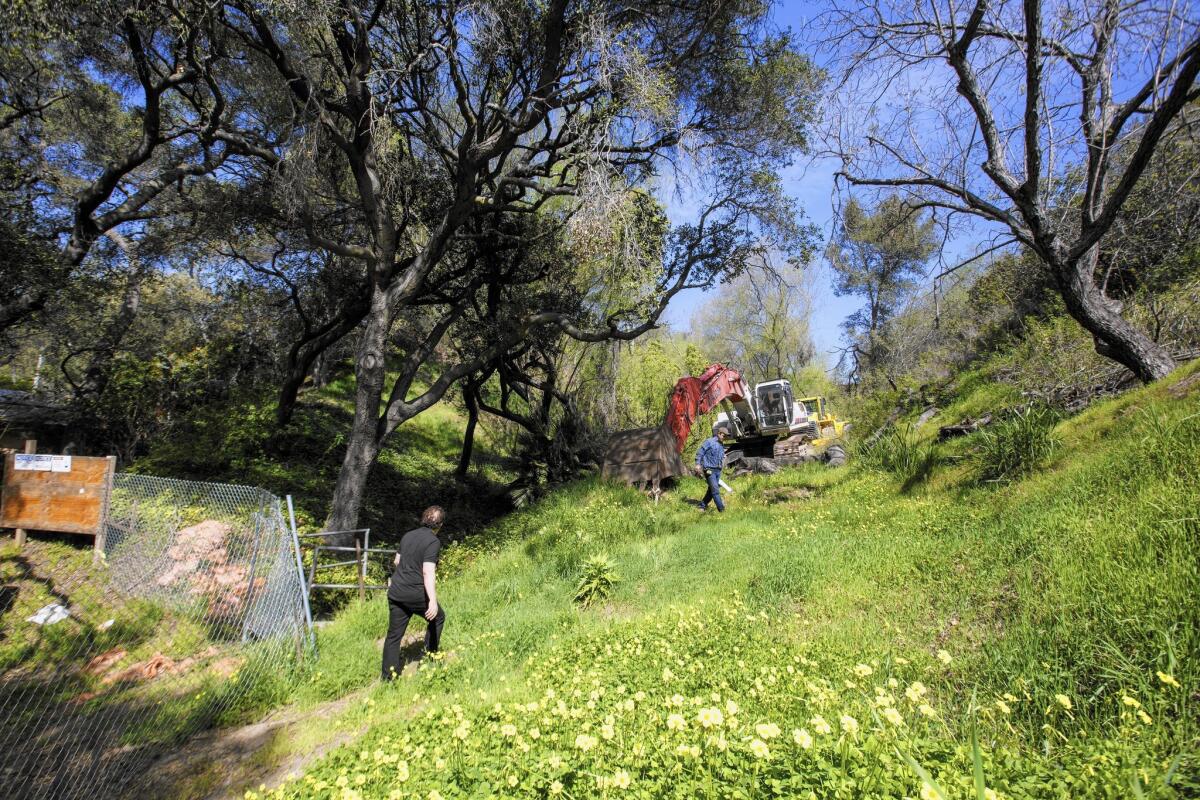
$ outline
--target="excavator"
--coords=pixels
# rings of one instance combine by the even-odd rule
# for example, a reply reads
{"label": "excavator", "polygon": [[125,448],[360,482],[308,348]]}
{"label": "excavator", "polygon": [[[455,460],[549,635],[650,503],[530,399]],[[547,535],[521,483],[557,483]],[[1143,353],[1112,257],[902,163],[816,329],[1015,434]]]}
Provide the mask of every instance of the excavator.
{"label": "excavator", "polygon": [[616,432],[610,439],[602,470],[604,477],[657,487],[662,479],[680,476],[686,471],[680,457],[695,419],[724,403],[727,409],[719,413],[712,432],[725,428],[730,435],[726,442],[726,465],[742,462],[749,468],[771,471],[778,465],[820,460],[837,467],[845,462],[846,454],[841,442],[851,426],[831,413],[823,396],[794,398],[790,382],[782,378],[756,384],[753,390],[737,370],[716,362],[705,369],[701,375],[680,378],[673,390],[664,422],[661,426]]}

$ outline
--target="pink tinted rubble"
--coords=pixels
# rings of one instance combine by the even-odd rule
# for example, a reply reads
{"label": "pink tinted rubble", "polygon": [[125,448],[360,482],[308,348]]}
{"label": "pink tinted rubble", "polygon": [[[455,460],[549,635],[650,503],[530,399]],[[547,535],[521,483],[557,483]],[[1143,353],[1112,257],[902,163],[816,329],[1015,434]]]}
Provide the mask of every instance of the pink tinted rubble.
{"label": "pink tinted rubble", "polygon": [[[177,532],[175,543],[165,553],[173,563],[156,579],[157,585],[164,587],[179,585],[185,586],[190,594],[207,598],[209,615],[217,618],[234,616],[245,602],[249,590],[247,566],[229,563],[228,541],[233,530],[229,524],[214,520],[207,520]],[[261,586],[265,579],[255,578],[255,588]]]}

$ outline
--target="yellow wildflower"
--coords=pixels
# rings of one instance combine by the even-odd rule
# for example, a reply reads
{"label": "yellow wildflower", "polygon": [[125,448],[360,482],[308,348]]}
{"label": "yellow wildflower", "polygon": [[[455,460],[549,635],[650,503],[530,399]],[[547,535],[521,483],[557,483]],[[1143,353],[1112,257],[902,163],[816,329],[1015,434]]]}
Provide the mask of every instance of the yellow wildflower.
{"label": "yellow wildflower", "polygon": [[996,707],[1004,714],[1007,715],[1011,713],[1011,709],[1009,705],[1003,700],[997,699],[995,702]]}
{"label": "yellow wildflower", "polygon": [[813,741],[812,737],[806,729],[795,729],[793,732],[793,739],[797,745],[806,750],[811,748]]}
{"label": "yellow wildflower", "polygon": [[676,712],[667,717],[667,727],[672,730],[683,731],[686,727],[686,721],[684,717]]}
{"label": "yellow wildflower", "polygon": [[1067,695],[1061,694],[1056,694],[1055,697],[1056,701],[1065,709],[1069,711],[1073,708],[1071,699]]}
{"label": "yellow wildflower", "polygon": [[900,726],[904,724],[903,718],[899,711],[893,707],[887,707],[882,713],[884,718],[893,725]]}
{"label": "yellow wildflower", "polygon": [[715,707],[701,708],[697,715],[697,720],[703,727],[707,728],[720,726],[724,722],[724,717],[720,709]]}
{"label": "yellow wildflower", "polygon": [[927,693],[927,688],[919,681],[915,681],[905,689],[905,694],[911,702],[915,704],[920,702],[921,698]]}
{"label": "yellow wildflower", "polygon": [[832,732],[832,726],[822,716],[818,715],[810,719],[810,723],[818,734],[827,735]]}
{"label": "yellow wildflower", "polygon": [[616,788],[624,790],[628,788],[631,784],[631,777],[627,771],[622,770],[616,772],[610,781],[610,785]]}
{"label": "yellow wildflower", "polygon": [[845,714],[841,716],[840,721],[841,728],[847,733],[852,735],[856,733],[859,727],[857,720],[851,716]]}
{"label": "yellow wildflower", "polygon": [[559,795],[563,792],[564,786],[560,781],[556,780],[550,785],[549,790],[550,794],[555,796]]}
{"label": "yellow wildflower", "polygon": [[1161,671],[1157,671],[1157,676],[1161,682],[1165,685],[1177,688],[1181,688],[1181,686],[1174,676]]}
{"label": "yellow wildflower", "polygon": [[938,649],[936,656],[944,665],[949,665],[952,661],[952,657],[948,651],[944,649]]}
{"label": "yellow wildflower", "polygon": [[944,799],[940,792],[929,783],[923,783],[920,792],[920,796],[921,800],[944,800]]}
{"label": "yellow wildflower", "polygon": [[1127,695],[1122,697],[1122,701],[1124,705],[1136,708],[1140,708],[1141,706],[1140,702],[1134,698]]}
{"label": "yellow wildflower", "polygon": [[769,748],[765,742],[756,738],[751,742],[750,747],[751,752],[758,758],[764,759],[768,759],[770,756]]}
{"label": "yellow wildflower", "polygon": [[1152,719],[1143,709],[1139,709],[1137,713],[1140,718],[1144,724],[1148,725],[1152,724]]}
{"label": "yellow wildflower", "polygon": [[610,740],[614,738],[615,734],[614,726],[610,724],[603,724],[600,729],[600,734],[603,739]]}
{"label": "yellow wildflower", "polygon": [[924,703],[919,706],[918,711],[923,715],[930,718],[933,718],[937,716],[937,712],[932,706],[927,703]]}
{"label": "yellow wildflower", "polygon": [[516,787],[519,782],[518,776],[511,774],[507,777],[507,782],[508,786],[512,787]]}
{"label": "yellow wildflower", "polygon": [[501,726],[500,731],[503,736],[508,737],[516,736],[517,732],[518,732],[516,726],[510,723],[508,723]]}
{"label": "yellow wildflower", "polygon": [[871,666],[863,663],[856,665],[853,670],[856,675],[862,678],[870,676],[874,671]]}
{"label": "yellow wildflower", "polygon": [[586,752],[597,745],[598,741],[595,737],[585,734],[581,734],[576,737],[575,743],[576,747]]}

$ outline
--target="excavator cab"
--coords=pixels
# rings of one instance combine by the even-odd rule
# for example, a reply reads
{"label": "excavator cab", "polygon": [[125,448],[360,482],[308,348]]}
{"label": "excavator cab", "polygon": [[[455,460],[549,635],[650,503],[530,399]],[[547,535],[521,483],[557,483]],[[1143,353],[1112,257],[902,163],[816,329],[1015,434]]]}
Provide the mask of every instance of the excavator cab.
{"label": "excavator cab", "polygon": [[793,403],[793,395],[789,380],[777,380],[757,384],[755,391],[759,428],[764,435],[789,430],[792,417]]}

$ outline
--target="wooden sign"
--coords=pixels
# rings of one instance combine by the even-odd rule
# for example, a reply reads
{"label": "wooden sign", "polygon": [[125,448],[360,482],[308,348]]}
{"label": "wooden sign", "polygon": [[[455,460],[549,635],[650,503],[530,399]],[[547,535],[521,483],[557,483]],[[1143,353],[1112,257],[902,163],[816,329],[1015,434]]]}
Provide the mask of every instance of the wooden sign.
{"label": "wooden sign", "polygon": [[75,457],[8,453],[5,457],[4,479],[0,496],[0,527],[99,535],[115,469],[115,457]]}

